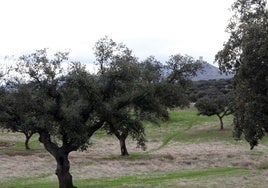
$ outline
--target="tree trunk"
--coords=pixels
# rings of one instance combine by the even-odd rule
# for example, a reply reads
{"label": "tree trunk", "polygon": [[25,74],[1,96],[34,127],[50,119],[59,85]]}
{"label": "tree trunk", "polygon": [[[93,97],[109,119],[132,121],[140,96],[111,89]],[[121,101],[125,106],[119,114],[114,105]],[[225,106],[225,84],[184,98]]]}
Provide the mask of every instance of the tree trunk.
{"label": "tree trunk", "polygon": [[123,156],[125,156],[129,155],[126,147],[126,143],[125,142],[126,138],[122,137],[121,136],[119,140],[120,142],[121,155]]}
{"label": "tree trunk", "polygon": [[57,157],[56,155],[57,167],[55,174],[57,175],[59,182],[59,188],[76,188],[73,185],[72,177],[69,171],[70,167],[69,159],[68,158],[68,154],[60,153],[59,153]]}
{"label": "tree trunk", "polygon": [[223,124],[223,117],[219,116],[218,115],[220,122],[220,130],[223,130],[224,129]]}
{"label": "tree trunk", "polygon": [[29,144],[30,138],[31,138],[33,134],[28,134],[30,135],[26,134],[25,135],[25,139],[26,137],[25,142],[25,149],[28,150],[30,149]]}
{"label": "tree trunk", "polygon": [[30,137],[26,137],[25,144],[25,148],[26,150],[30,150],[29,143]]}
{"label": "tree trunk", "polygon": [[45,130],[41,130],[39,133],[40,136],[39,139],[40,142],[43,143],[46,149],[56,160],[57,164],[57,168],[55,174],[57,175],[59,183],[59,188],[76,188],[73,184],[72,177],[69,171],[70,169],[70,165],[68,157],[69,153],[75,150],[72,150],[62,146],[61,148],[56,145],[58,144],[53,143],[50,138],[50,134]]}

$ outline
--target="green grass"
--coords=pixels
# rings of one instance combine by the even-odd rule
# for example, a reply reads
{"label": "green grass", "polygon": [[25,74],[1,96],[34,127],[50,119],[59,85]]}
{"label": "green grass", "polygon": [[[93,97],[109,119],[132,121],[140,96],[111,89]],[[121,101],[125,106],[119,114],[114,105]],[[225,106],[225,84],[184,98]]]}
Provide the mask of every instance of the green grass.
{"label": "green grass", "polygon": [[224,130],[214,129],[216,128],[210,128],[212,129],[195,130],[197,131],[193,130],[188,132],[180,133],[174,136],[173,139],[174,141],[185,142],[200,142],[217,141],[227,141],[234,142],[234,140],[232,136],[232,129],[229,128]]}
{"label": "green grass", "polygon": [[[108,187],[153,187],[166,187],[166,185],[176,187],[181,180],[187,179],[191,179],[195,180],[200,179],[205,179],[219,177],[223,176],[227,178],[231,176],[239,176],[251,173],[249,170],[229,167],[230,168],[219,168],[207,169],[191,171],[186,171],[163,173],[154,173],[142,175],[132,176],[124,176],[112,178],[99,178],[89,179],[75,180],[74,184],[80,188],[93,187],[103,188]],[[25,188],[31,188],[35,187],[42,188],[53,188],[58,186],[58,182],[49,182],[45,183],[44,180],[47,177],[51,175],[49,174],[41,177],[33,178],[25,178],[17,179],[13,181],[8,185],[0,184],[1,188],[18,188],[16,187]]]}
{"label": "green grass", "polygon": [[44,183],[47,178],[53,176],[53,174],[51,173],[48,174],[44,174],[40,176],[36,177],[26,178],[22,178],[10,179],[6,180],[3,182],[2,183],[0,179],[0,187],[3,188],[16,188],[18,187],[23,188],[34,187],[34,186],[39,188],[41,185],[41,188],[43,183],[46,186],[51,185],[52,187],[56,187],[58,186],[58,182],[54,182]]}
{"label": "green grass", "polygon": [[[80,187],[155,187],[161,183],[161,187],[165,187],[165,183],[169,183],[171,179],[172,180],[176,180],[178,181],[181,179],[187,179],[202,178],[206,177],[207,178],[211,177],[211,178],[219,175],[223,175],[225,176],[237,174],[243,174],[248,173],[248,170],[232,168],[220,168],[216,169],[207,169],[195,171],[176,172],[166,173],[158,173],[145,175],[133,176],[126,176],[114,178],[112,178],[90,179],[78,182],[77,185]],[[173,186],[174,186],[178,183],[176,182],[175,181]]]}
{"label": "green grass", "polygon": [[[3,154],[10,155],[30,155],[36,153],[45,152],[44,146],[38,141],[38,136],[37,134],[33,135],[29,142],[30,151],[25,149],[25,143],[24,145],[25,138],[23,134],[21,133],[11,133],[3,132],[5,133],[1,133],[1,140],[5,142],[10,146],[5,148],[1,149],[1,153]],[[10,141],[6,139],[5,138],[7,134],[11,134],[16,137],[21,138],[21,139],[14,141]]]}
{"label": "green grass", "polygon": [[197,111],[192,107],[190,111],[186,110],[182,110],[170,111],[169,116],[170,114],[170,120],[166,122],[162,122],[160,127],[156,126],[152,124],[147,124],[146,127],[147,134],[147,138],[156,139],[162,139],[162,145],[157,149],[159,149],[167,145],[170,141],[185,142],[196,142],[213,141],[222,140],[227,141],[234,142],[232,135],[232,115],[225,117],[224,116],[225,130],[220,130],[218,116],[198,116]]}

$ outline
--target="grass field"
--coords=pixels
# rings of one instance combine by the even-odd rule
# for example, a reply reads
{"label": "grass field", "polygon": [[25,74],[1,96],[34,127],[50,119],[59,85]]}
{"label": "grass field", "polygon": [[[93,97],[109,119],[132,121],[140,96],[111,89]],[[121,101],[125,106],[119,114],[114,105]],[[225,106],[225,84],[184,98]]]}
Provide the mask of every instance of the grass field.
{"label": "grass field", "polygon": [[[244,141],[235,141],[232,137],[232,116],[224,118],[225,130],[220,131],[217,117],[198,116],[194,108],[172,111],[170,113],[171,120],[157,125],[146,122],[147,148],[146,152],[136,147],[136,143],[132,140],[128,140],[127,144],[130,154],[128,157],[121,157],[120,154],[118,141],[112,136],[108,136],[101,130],[91,138],[92,145],[85,152],[74,152],[70,154],[71,170],[74,180],[74,184],[80,188],[91,187],[160,187],[250,187],[267,187],[268,183],[268,139],[264,139],[259,146],[253,150],[249,150],[248,144]],[[58,187],[57,179],[54,173],[56,166],[54,159],[45,151],[43,147],[38,141],[38,135],[34,136],[30,143],[31,151],[26,151],[23,144],[24,140],[23,134],[2,132],[0,134],[0,188],[29,188],[27,187],[49,188]]]}

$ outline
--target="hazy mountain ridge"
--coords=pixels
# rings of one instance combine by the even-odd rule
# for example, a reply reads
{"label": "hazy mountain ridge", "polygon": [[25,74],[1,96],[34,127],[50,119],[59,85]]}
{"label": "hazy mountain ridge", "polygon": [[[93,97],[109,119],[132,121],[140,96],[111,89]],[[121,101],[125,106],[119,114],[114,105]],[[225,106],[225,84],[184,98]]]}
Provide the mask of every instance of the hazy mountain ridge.
{"label": "hazy mountain ridge", "polygon": [[202,61],[202,63],[203,69],[198,71],[196,76],[191,79],[194,81],[202,80],[206,80],[217,79],[215,80],[222,79],[229,79],[233,77],[235,75],[231,74],[226,75],[225,73],[221,73],[219,69],[219,68],[208,63],[204,61]]}

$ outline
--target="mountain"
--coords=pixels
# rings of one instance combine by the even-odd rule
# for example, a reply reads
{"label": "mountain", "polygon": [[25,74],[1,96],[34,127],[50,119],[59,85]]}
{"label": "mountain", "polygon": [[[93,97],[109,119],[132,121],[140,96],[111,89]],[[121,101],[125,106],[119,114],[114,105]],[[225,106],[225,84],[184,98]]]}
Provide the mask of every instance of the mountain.
{"label": "mountain", "polygon": [[197,76],[193,77],[192,79],[193,81],[204,80],[209,80],[216,79],[214,80],[225,79],[229,79],[233,77],[235,75],[231,74],[226,75],[225,73],[221,73],[218,68],[202,60],[199,60],[202,64],[203,69],[197,72]]}

